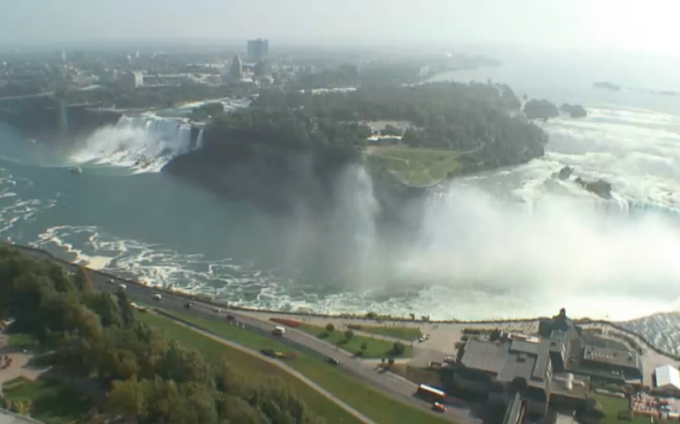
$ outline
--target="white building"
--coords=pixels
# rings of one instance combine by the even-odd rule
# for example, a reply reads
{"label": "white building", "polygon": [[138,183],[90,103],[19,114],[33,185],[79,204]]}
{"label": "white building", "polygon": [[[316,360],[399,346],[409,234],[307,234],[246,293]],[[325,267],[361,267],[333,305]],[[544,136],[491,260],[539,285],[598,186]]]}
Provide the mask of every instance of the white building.
{"label": "white building", "polygon": [[660,389],[664,389],[676,391],[680,391],[680,371],[676,368],[670,365],[666,365],[655,368],[654,374],[655,378],[655,387]]}
{"label": "white building", "polygon": [[119,80],[122,85],[128,89],[132,89],[144,86],[144,76],[142,72],[129,71],[121,76],[119,76]]}

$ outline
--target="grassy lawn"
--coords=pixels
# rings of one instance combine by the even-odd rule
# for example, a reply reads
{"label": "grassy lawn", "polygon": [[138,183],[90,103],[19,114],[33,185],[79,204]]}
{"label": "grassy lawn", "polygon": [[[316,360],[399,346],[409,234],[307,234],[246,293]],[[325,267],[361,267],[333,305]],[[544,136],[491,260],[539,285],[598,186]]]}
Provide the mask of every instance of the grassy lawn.
{"label": "grassy lawn", "polygon": [[600,420],[601,424],[622,424],[626,423],[649,424],[649,418],[634,416],[632,421],[627,421],[618,419],[617,415],[620,411],[628,409],[628,400],[624,398],[620,398],[599,394],[593,394],[593,397],[599,402],[602,407],[602,411],[606,416]]}
{"label": "grassy lawn", "polygon": [[361,325],[360,331],[366,332],[374,334],[379,335],[400,339],[408,342],[419,339],[422,334],[418,328],[410,327],[394,327],[372,326],[367,326]]}
{"label": "grassy lawn", "polygon": [[[319,415],[325,418],[328,423],[361,424],[360,421],[301,381],[275,366],[258,358],[235,349],[231,348],[177,324],[165,318],[148,313],[138,313],[138,319],[153,327],[161,330],[170,338],[178,341],[186,346],[199,350],[209,359],[216,360],[224,359],[238,370],[243,372],[247,375],[256,375],[262,377],[279,377],[285,380],[305,402],[309,408]],[[258,349],[269,347],[273,348],[277,346],[263,344],[259,346],[248,346]],[[284,349],[284,351],[290,351],[289,347]]]}
{"label": "grassy lawn", "polygon": [[[399,355],[392,354],[393,346],[393,342],[362,336],[355,334],[349,341],[345,337],[345,331],[337,330],[329,333],[325,328],[304,324],[297,328],[297,329],[317,337],[337,346],[342,349],[353,354],[359,355],[365,358],[402,357],[410,357],[412,354],[410,346],[405,344],[406,349],[403,354]],[[362,353],[361,346],[364,342],[367,347]]]}
{"label": "grassy lawn", "polygon": [[[404,404],[395,400],[381,392],[342,372],[320,359],[298,351],[298,358],[293,360],[286,360],[286,364],[300,372],[337,397],[341,400],[380,424],[438,424],[451,423],[449,421]],[[282,351],[292,351],[289,346],[253,332],[215,321],[173,311],[172,314],[220,335],[225,338],[254,349],[269,348]]]}
{"label": "grassy lawn", "polygon": [[8,345],[15,347],[21,348],[28,347],[33,347],[38,345],[37,340],[32,336],[27,334],[19,333],[9,333],[7,335]]}
{"label": "grassy lawn", "polygon": [[4,383],[2,388],[5,396],[12,400],[27,399],[31,401],[30,416],[35,419],[44,423],[49,424],[83,423],[91,406],[90,399],[58,383],[38,379],[34,383],[21,377]]}
{"label": "grassy lawn", "polygon": [[447,177],[449,173],[457,171],[461,165],[458,160],[461,153],[455,150],[439,149],[413,148],[398,145],[378,147],[371,151],[372,155],[378,158],[384,167],[404,183],[416,186],[430,186],[438,183]]}

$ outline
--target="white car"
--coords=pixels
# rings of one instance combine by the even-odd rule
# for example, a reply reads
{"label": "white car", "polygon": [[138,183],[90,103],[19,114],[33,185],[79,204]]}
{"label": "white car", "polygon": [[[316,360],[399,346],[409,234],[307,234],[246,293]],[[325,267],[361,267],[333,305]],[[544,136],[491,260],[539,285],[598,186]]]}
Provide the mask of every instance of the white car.
{"label": "white car", "polygon": [[109,284],[113,284],[116,282],[112,279],[109,279],[105,281]]}
{"label": "white car", "polygon": [[160,294],[154,294],[152,297],[154,300],[159,301],[162,299],[162,295]]}
{"label": "white car", "polygon": [[124,290],[126,290],[127,286],[125,284],[121,284],[117,287],[119,287],[119,289]]}

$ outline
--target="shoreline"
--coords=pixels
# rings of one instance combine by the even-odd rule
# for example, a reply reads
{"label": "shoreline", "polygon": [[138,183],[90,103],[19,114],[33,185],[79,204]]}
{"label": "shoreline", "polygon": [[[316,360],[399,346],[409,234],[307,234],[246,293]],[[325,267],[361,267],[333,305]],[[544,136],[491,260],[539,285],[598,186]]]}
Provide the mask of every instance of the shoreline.
{"label": "shoreline", "polygon": [[[218,307],[253,313],[284,315],[289,316],[336,319],[351,319],[369,322],[384,322],[430,324],[459,324],[482,325],[486,324],[495,325],[507,323],[523,323],[534,322],[546,317],[540,317],[493,320],[433,320],[413,319],[405,317],[381,316],[376,314],[371,316],[351,314],[327,314],[283,311],[259,309],[236,306],[216,301],[208,297],[192,295],[181,291],[158,287],[153,287],[154,290],[169,293],[190,300],[195,300]],[[69,267],[78,267],[124,284],[132,284],[141,287],[151,287],[145,284],[71,262],[57,257],[46,250],[33,247],[9,243],[2,241],[0,245],[8,248],[30,253],[41,256],[46,259],[60,263]],[[631,336],[640,341],[642,345],[658,354],[680,361],[680,356],[663,350],[652,343],[642,335],[628,329],[613,322],[605,320],[596,320],[588,318],[573,319],[577,325],[605,325]]]}

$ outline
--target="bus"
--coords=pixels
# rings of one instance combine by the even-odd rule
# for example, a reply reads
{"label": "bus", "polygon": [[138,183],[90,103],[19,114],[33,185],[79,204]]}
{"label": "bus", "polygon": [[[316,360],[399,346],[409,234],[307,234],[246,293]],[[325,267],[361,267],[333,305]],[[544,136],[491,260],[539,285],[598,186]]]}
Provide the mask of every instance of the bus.
{"label": "bus", "polygon": [[417,394],[420,396],[431,400],[442,401],[446,399],[446,395],[443,391],[427,385],[420,384],[417,390]]}

